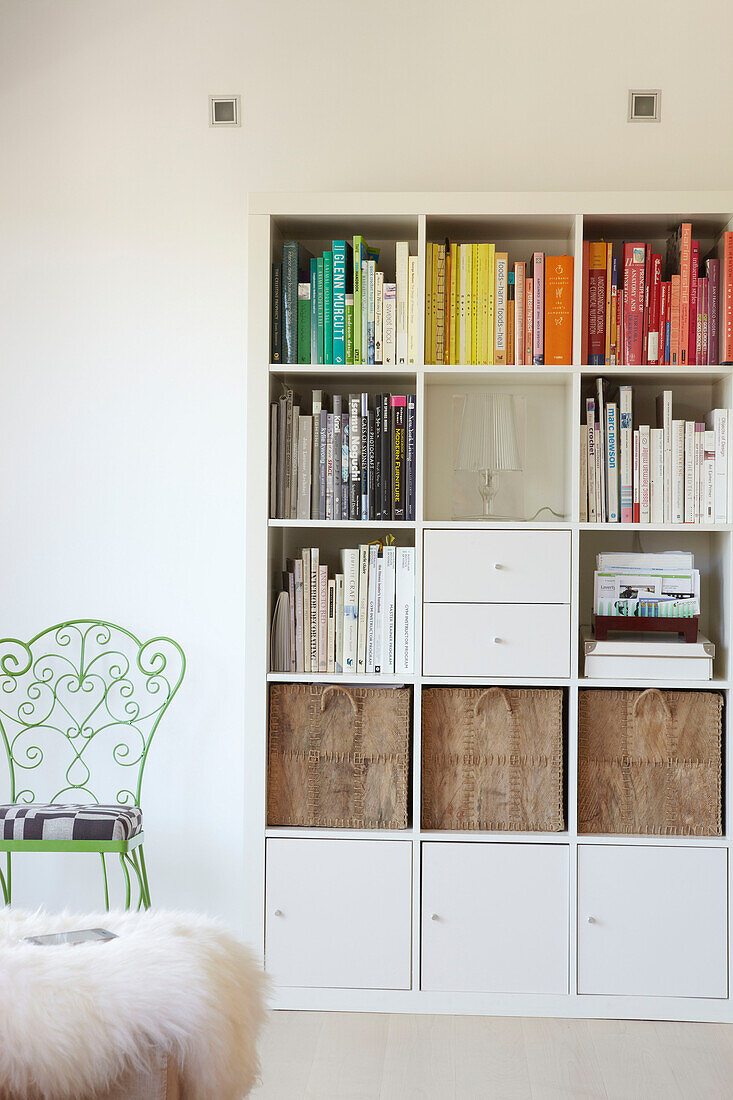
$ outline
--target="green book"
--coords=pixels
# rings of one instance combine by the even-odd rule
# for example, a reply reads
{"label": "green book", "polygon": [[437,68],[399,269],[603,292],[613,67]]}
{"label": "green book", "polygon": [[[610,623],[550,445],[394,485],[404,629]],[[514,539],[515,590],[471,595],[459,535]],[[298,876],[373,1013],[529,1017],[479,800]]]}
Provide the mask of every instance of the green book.
{"label": "green book", "polygon": [[318,349],[317,345],[318,325],[317,305],[318,301],[318,267],[317,260],[313,258],[310,261],[310,357],[309,362],[312,364],[318,364]]}
{"label": "green book", "polygon": [[330,250],[323,253],[324,279],[324,363],[333,364],[333,254]]}
{"label": "green book", "polygon": [[311,306],[310,283],[298,283],[298,364],[310,364],[311,360],[310,331],[310,316]]}
{"label": "green book", "polygon": [[319,257],[316,262],[317,264],[317,360],[318,364],[324,364],[324,262],[323,257]]}
{"label": "green book", "polygon": [[345,363],[348,365],[354,365],[354,295],[348,292],[345,296]]}

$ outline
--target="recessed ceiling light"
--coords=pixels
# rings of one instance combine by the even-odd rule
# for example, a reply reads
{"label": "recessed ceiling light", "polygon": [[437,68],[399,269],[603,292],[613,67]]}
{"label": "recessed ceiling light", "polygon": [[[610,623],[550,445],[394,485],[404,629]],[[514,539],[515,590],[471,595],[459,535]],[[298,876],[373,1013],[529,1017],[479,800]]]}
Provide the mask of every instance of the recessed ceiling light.
{"label": "recessed ceiling light", "polygon": [[633,122],[659,122],[661,107],[661,90],[629,90],[628,121]]}

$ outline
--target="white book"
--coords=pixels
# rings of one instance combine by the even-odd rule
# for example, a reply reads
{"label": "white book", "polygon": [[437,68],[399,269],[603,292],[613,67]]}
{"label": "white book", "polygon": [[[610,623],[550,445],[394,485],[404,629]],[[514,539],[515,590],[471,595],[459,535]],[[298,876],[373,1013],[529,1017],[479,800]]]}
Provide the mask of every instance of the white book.
{"label": "white book", "polygon": [[640,508],[639,523],[650,523],[650,427],[642,424],[639,429],[639,488]]}
{"label": "white book", "polygon": [[395,365],[396,359],[396,284],[392,283],[384,283],[382,316],[383,320],[383,349],[384,365]]}
{"label": "white book", "polygon": [[357,669],[358,643],[359,568],[359,552],[356,548],[341,549],[341,559],[344,581],[343,644],[343,670],[345,674],[355,674]]}
{"label": "white book", "polygon": [[279,402],[273,402],[270,406],[270,518],[274,519],[279,518],[277,504],[278,462],[278,424]]}
{"label": "white book", "polygon": [[369,544],[360,544],[359,549],[358,628],[357,653],[357,673],[362,674],[366,672],[367,664],[367,642],[368,608],[369,556]]}
{"label": "white book", "polygon": [[728,409],[715,409],[706,417],[706,426],[715,432],[715,523],[726,523],[728,511],[727,503],[728,487]]}
{"label": "white book", "polygon": [[587,441],[587,482],[588,518],[591,523],[598,520],[596,504],[597,495],[596,490],[595,430],[594,419],[594,399],[586,399],[586,419]]}
{"label": "white book", "polygon": [[657,413],[657,427],[663,429],[664,433],[664,523],[672,523],[672,390],[666,390],[658,395],[656,403]]}
{"label": "white book", "polygon": [[637,428],[633,432],[633,471],[632,475],[633,483],[633,509],[632,516],[633,522],[637,522],[640,512],[640,433]]}
{"label": "white book", "polygon": [[695,421],[685,421],[684,448],[685,455],[684,462],[684,523],[695,523],[694,498],[694,478],[695,466],[694,462],[695,442]]}
{"label": "white book", "polygon": [[702,461],[704,425],[695,422],[694,449],[694,515],[696,524],[702,522]]}
{"label": "white book", "polygon": [[580,461],[579,484],[579,518],[580,522],[588,522],[588,429],[587,424],[580,424]]}
{"label": "white book", "polygon": [[672,420],[672,515],[671,522],[675,524],[684,522],[684,469],[685,465],[684,454],[685,424],[684,420]]}
{"label": "white book", "polygon": [[694,567],[694,556],[691,552],[681,551],[639,552],[627,551],[604,551],[596,555],[596,570],[605,571],[627,572],[631,570],[650,572],[680,572],[691,571]]}
{"label": "white book", "polygon": [[595,472],[596,512],[597,522],[605,522],[605,515],[603,510],[602,493],[602,468],[601,433],[600,427],[597,422],[594,426]]}
{"label": "white book", "polygon": [[599,517],[601,522],[605,522],[608,517],[607,503],[608,499],[606,480],[606,444],[605,431],[606,427],[605,404],[605,397],[606,383],[599,377],[596,381],[596,421],[599,426],[599,437],[597,444],[600,460],[600,479],[599,483],[600,491]]}
{"label": "white book", "polygon": [[376,270],[375,275],[374,308],[375,306],[374,327],[375,353],[374,358],[375,364],[381,364],[383,361],[383,301],[384,275],[382,271]]}
{"label": "white book", "polygon": [[508,263],[506,258],[497,256],[495,260],[495,286],[494,309],[495,326],[494,341],[494,356],[495,362],[506,362],[506,328],[507,306],[507,285]]}
{"label": "white book", "polygon": [[618,434],[617,406],[615,402],[609,402],[606,406],[606,476],[608,511],[608,522],[620,522],[619,505]]}
{"label": "white book", "polygon": [[419,277],[417,256],[410,256],[408,262],[408,352],[407,359],[409,365],[417,365],[420,322],[418,307],[419,295],[418,281]]}
{"label": "white book", "polygon": [[398,365],[406,365],[408,349],[408,276],[409,246],[408,242],[396,242],[396,361]]}
{"label": "white book", "polygon": [[344,618],[344,576],[342,572],[335,575],[335,640],[334,669],[335,673],[342,673],[344,669],[343,660]]}
{"label": "white book", "polygon": [[336,671],[335,666],[335,638],[336,616],[336,581],[333,579],[327,581],[327,642],[326,669],[327,673],[333,673]]}
{"label": "white book", "polygon": [[292,436],[290,453],[291,457],[290,484],[290,491],[289,514],[290,518],[297,518],[298,491],[298,474],[300,411],[300,407],[294,405],[292,411],[292,427],[291,425]]}
{"label": "white book", "polygon": [[707,524],[715,523],[715,432],[707,429],[704,433],[703,456],[703,522]]}
{"label": "white book", "polygon": [[467,359],[467,330],[469,306],[469,287],[468,283],[470,264],[470,250],[468,245],[459,245],[460,260],[459,277],[459,349],[458,363],[464,365],[470,363],[470,354]]}
{"label": "white book", "polygon": [[395,644],[395,671],[397,675],[409,674],[413,672],[414,664],[414,577],[415,553],[414,547],[397,547],[396,552]]}
{"label": "white book", "polygon": [[374,672],[379,674],[383,672],[382,664],[383,650],[384,612],[384,557],[378,557],[376,562],[375,575],[375,602],[374,625]]}
{"label": "white book", "polygon": [[297,503],[296,514],[298,519],[307,520],[311,518],[312,436],[312,417],[308,415],[301,415],[299,419],[298,444],[298,454]]}
{"label": "white book", "polygon": [[326,565],[319,565],[318,577],[318,673],[326,673],[328,669],[327,664],[328,642],[328,570]]}
{"label": "white book", "polygon": [[620,452],[619,470],[620,490],[620,516],[621,522],[632,522],[633,518],[633,429],[632,406],[632,387],[622,385],[619,389],[619,430]]}
{"label": "white book", "polygon": [[311,661],[310,606],[311,602],[310,597],[310,549],[305,547],[302,551],[303,573],[303,606],[304,664],[303,671],[309,674],[312,670]]}
{"label": "white book", "polygon": [[664,431],[659,428],[651,428],[650,433],[650,522],[654,524],[664,524]]}
{"label": "white book", "polygon": [[319,489],[320,475],[320,409],[318,413],[314,412],[311,418],[311,436],[312,440],[311,453],[312,460],[311,465],[311,519],[319,519],[320,499]]}
{"label": "white book", "polygon": [[333,413],[328,413],[327,418],[326,441],[326,488],[325,501],[326,513],[325,517],[328,521],[334,519],[333,502],[334,504],[334,453],[333,449],[334,437],[334,420]]}
{"label": "white book", "polygon": [[295,610],[295,625],[296,629],[295,646],[296,650],[295,659],[295,671],[301,673],[305,671],[304,654],[304,621],[303,576],[303,561],[301,557],[294,561],[293,569],[294,575]]}
{"label": "white book", "polygon": [[368,573],[367,616],[366,661],[365,672],[372,675],[375,671],[375,648],[376,626],[376,592],[378,549],[378,544],[371,544],[369,548]]}
{"label": "white book", "polygon": [[319,549],[311,547],[310,552],[310,664],[311,672],[315,673],[319,672]]}
{"label": "white book", "polygon": [[392,546],[383,548],[383,584],[384,588],[383,603],[382,651],[381,662],[381,670],[383,674],[392,674],[395,669],[395,620],[396,548]]}

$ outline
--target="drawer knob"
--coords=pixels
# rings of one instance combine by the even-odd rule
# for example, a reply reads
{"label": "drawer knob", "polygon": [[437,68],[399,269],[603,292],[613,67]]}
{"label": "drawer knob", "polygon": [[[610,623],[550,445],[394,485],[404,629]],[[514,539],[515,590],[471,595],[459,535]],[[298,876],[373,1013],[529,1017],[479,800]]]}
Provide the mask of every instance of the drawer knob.
{"label": "drawer knob", "polygon": [[596,918],[593,916],[588,916],[586,921],[590,924],[592,924],[596,923]]}
{"label": "drawer knob", "polygon": [[282,917],[283,915],[282,911],[278,908],[274,910],[274,916],[277,917]]}
{"label": "drawer knob", "polygon": [[495,562],[493,566],[494,570],[500,571],[503,567],[501,563],[497,562]]}
{"label": "drawer knob", "polygon": [[498,636],[494,636],[492,639],[492,643],[495,645],[498,645],[502,643],[502,639]]}
{"label": "drawer knob", "polygon": [[439,916],[436,912],[431,915],[431,920],[433,921],[437,921],[439,920]]}

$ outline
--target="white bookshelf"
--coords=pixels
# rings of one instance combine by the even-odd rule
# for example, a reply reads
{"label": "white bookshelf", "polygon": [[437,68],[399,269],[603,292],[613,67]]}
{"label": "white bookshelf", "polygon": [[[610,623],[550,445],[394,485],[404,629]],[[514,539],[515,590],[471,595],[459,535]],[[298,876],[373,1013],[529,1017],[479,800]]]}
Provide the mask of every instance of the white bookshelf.
{"label": "white bookshelf", "polygon": [[[273,953],[297,979],[287,983],[276,973],[275,1005],[283,1008],[733,1021],[729,998],[731,969],[729,870],[731,635],[733,616],[733,524],[693,525],[592,524],[579,522],[579,428],[584,390],[597,375],[629,381],[643,408],[663,386],[700,414],[717,405],[733,406],[733,367],[589,367],[579,362],[582,238],[622,240],[633,236],[660,244],[678,221],[691,219],[703,255],[733,223],[733,192],[707,192],[250,194],[247,371],[247,599],[245,616],[246,936],[268,959]],[[416,666],[411,677],[359,677],[359,683],[409,684],[413,692],[410,823],[405,831],[272,828],[265,825],[268,684],[336,682],[343,677],[270,672],[268,663],[272,581],[285,558],[304,545],[355,546],[361,532],[394,534],[398,544],[416,546]],[[645,549],[691,548],[703,573],[702,630],[717,644],[713,680],[704,685],[657,680],[652,686],[709,688],[725,694],[723,837],[579,836],[577,829],[577,692],[585,686],[640,688],[649,683],[587,680],[582,675],[578,628],[589,619],[594,555],[600,548]],[[314,252],[356,232],[382,248],[381,267],[394,264],[394,240],[407,240],[419,258],[421,317],[426,240],[495,240],[517,260],[538,248],[575,255],[574,362],[562,367],[443,367],[423,363],[423,331],[414,368],[270,365],[270,268],[285,239],[298,239]],[[487,530],[486,525],[450,519],[450,417],[441,414],[449,397],[488,382],[552,408],[555,445],[546,462],[527,465],[527,502],[548,500],[563,518],[543,515],[531,523],[494,521],[489,530],[567,533],[570,545],[570,592],[567,672],[559,677],[528,674],[464,676],[424,675],[422,661],[423,549],[426,530]],[[422,687],[441,684],[550,686],[563,688],[566,699],[566,831],[546,834],[424,831],[420,820]],[[417,394],[417,497],[414,523],[327,522],[268,519],[268,409],[282,381],[307,394],[310,388],[409,391]],[[490,874],[471,877],[471,895],[500,907],[516,904],[516,934],[507,949],[516,960],[518,991],[470,988],[457,967],[455,989],[450,974],[428,951],[452,958],[449,939],[443,953],[440,938],[451,922],[422,908],[441,892],[439,853],[426,845],[453,845],[445,912],[458,902],[463,883],[459,870],[483,862]],[[601,915],[585,912],[595,864],[630,867],[608,928]],[[539,967],[533,988],[531,953],[548,933],[535,858],[555,874],[547,889],[565,915],[560,944],[556,914],[551,918],[555,972]],[[615,958],[617,911],[629,918],[632,940],[628,975],[606,975],[599,943]],[[644,944],[663,947],[672,977],[679,959],[679,985],[671,993],[658,976],[643,973]],[[475,942],[477,982],[491,986],[490,937],[502,937],[502,912]],[[690,883],[689,900],[667,905],[664,885],[673,878]],[[687,929],[701,957],[691,976],[685,968]],[[319,891],[309,890],[303,867],[318,868]],[[362,943],[371,933],[377,939],[373,968]],[[332,960],[318,985],[318,953]],[[317,961],[301,966],[304,950]],[[272,890],[292,892],[284,903]]]}

